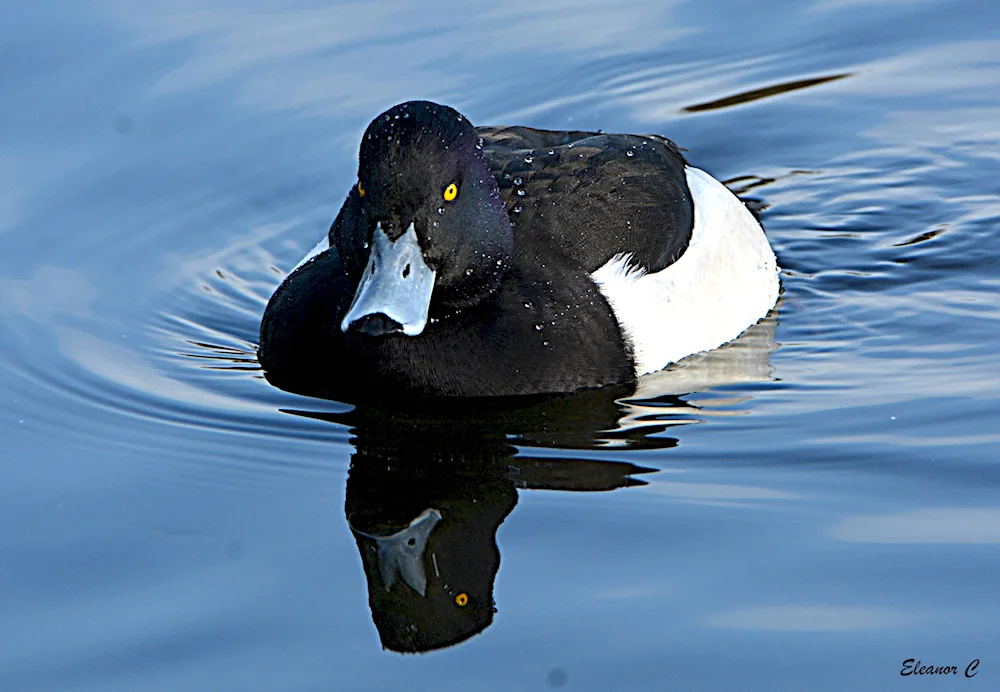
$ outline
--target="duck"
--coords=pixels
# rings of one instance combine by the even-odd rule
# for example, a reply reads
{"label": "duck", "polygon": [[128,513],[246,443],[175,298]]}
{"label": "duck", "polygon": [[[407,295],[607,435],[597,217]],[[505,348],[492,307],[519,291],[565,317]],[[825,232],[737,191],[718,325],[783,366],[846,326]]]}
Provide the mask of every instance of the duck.
{"label": "duck", "polygon": [[736,338],[770,312],[780,291],[777,259],[756,216],[723,184],[687,162],[683,150],[663,136],[544,130],[521,126],[476,126],[454,108],[428,101],[410,101],[393,106],[372,121],[362,136],[357,177],[325,237],[282,281],[269,300],[261,320],[258,359],[267,380],[276,387],[301,394],[351,402],[403,401],[548,395],[627,384],[696,353],[712,350]]}

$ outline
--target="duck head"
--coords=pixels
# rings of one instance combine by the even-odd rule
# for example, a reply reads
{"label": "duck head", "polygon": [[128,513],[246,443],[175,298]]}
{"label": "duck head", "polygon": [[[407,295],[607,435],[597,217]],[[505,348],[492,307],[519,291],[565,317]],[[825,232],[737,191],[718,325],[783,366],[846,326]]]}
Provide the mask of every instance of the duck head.
{"label": "duck head", "polygon": [[373,336],[400,333],[413,337],[423,332],[430,316],[442,316],[477,304],[495,291],[508,265],[513,245],[511,221],[482,151],[479,137],[469,121],[452,108],[422,100],[399,104],[375,118],[364,133],[360,150],[357,192],[368,222],[369,257],[351,305],[341,323],[342,331],[357,330]]}

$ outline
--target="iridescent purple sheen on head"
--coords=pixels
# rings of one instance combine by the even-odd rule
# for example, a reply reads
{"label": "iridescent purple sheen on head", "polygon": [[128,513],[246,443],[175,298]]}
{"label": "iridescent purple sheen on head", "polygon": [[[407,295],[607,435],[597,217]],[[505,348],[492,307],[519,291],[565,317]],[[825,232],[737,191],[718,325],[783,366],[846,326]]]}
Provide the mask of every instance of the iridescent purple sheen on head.
{"label": "iridescent purple sheen on head", "polygon": [[[491,293],[499,283],[513,247],[510,219],[478,142],[479,138],[470,121],[452,108],[424,101],[412,101],[395,106],[374,119],[363,136],[359,160],[359,179],[367,192],[362,199],[372,228],[377,222],[390,240],[396,240],[413,222],[426,263],[437,273],[431,313],[440,314],[475,304]],[[458,195],[448,200],[444,193],[454,183]]]}

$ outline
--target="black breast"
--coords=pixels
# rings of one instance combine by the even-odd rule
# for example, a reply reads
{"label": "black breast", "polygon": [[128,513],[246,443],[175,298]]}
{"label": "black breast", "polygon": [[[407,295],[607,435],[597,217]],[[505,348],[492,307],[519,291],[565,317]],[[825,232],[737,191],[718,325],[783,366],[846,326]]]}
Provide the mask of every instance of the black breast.
{"label": "black breast", "polygon": [[338,325],[350,302],[353,283],[334,249],[294,272],[273,295],[262,321],[259,359],[269,381],[278,387],[303,394],[356,402],[446,396],[491,397],[574,391],[630,381],[634,378],[633,359],[607,301],[586,273],[565,257],[554,257],[543,266],[514,264],[496,294],[481,304],[432,323],[417,337],[398,335],[372,337],[354,332],[343,334]]}
{"label": "black breast", "polygon": [[495,295],[481,304],[429,325],[419,337],[392,336],[375,339],[352,334],[346,337],[346,349],[358,367],[351,370],[360,377],[355,398],[371,391],[370,382],[378,381],[381,397],[389,393],[410,396],[510,396],[573,391],[634,380],[634,366],[630,351],[608,303],[588,275],[564,258],[554,258],[544,266],[515,263]]}

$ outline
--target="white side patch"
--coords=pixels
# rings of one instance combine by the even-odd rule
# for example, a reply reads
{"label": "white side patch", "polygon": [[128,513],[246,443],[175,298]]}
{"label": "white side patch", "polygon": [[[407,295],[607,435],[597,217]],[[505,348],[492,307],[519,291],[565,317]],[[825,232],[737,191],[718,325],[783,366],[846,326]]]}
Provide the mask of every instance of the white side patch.
{"label": "white side patch", "polygon": [[301,259],[289,273],[290,274],[323,252],[330,248],[329,238],[325,234],[323,238],[302,260]]}
{"label": "white side patch", "polygon": [[690,243],[681,258],[661,271],[651,274],[629,268],[629,255],[618,255],[591,275],[608,301],[634,349],[637,376],[656,371],[691,354],[713,349],[735,338],[766,315],[778,298],[779,286],[776,259],[760,226],[741,201],[723,185],[699,169],[688,167],[686,171],[694,208],[694,223]]}

